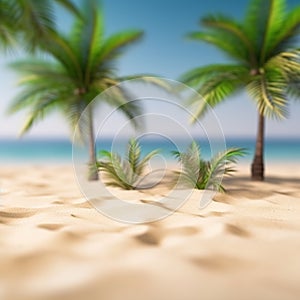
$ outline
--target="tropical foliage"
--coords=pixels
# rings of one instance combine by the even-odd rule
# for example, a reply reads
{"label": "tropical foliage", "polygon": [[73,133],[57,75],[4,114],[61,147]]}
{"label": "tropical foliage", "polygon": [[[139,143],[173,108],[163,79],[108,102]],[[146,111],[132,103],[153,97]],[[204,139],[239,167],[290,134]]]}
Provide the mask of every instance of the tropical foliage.
{"label": "tropical foliage", "polygon": [[182,169],[180,173],[180,176],[183,180],[189,187],[199,189],[210,189],[224,192],[226,190],[222,184],[222,179],[224,175],[230,175],[236,170],[232,167],[237,161],[238,157],[244,156],[246,152],[243,148],[231,148],[217,154],[210,161],[206,161],[201,158],[201,151],[199,146],[194,140],[185,152],[173,151],[172,154],[178,159],[182,166]]}
{"label": "tropical foliage", "polygon": [[4,49],[11,49],[17,45],[22,47],[23,49],[33,51],[36,47],[40,47],[42,43],[47,44],[49,37],[49,33],[56,29],[54,10],[54,3],[63,7],[75,15],[80,16],[80,12],[71,0],[38,0],[40,1],[32,0],[0,0],[0,47]]}
{"label": "tropical foliage", "polygon": [[142,176],[149,161],[152,157],[159,153],[159,150],[154,150],[147,154],[146,156],[142,157],[141,152],[141,148],[139,142],[135,139],[131,139],[128,144],[128,147],[126,157],[122,159],[120,155],[116,153],[102,150],[99,154],[103,159],[98,162],[99,170],[104,172],[106,176],[106,185],[111,186],[119,187],[123,189],[130,190],[137,189],[142,178]]}
{"label": "tropical foliage", "polygon": [[[105,37],[103,16],[95,6],[89,5],[82,16],[76,18],[72,31],[67,35],[55,31],[51,31],[51,41],[47,48],[47,53],[50,59],[43,59],[33,58],[13,63],[12,67],[23,76],[20,81],[21,90],[11,106],[9,111],[14,112],[25,109],[29,111],[28,118],[23,128],[22,133],[26,132],[37,122],[54,110],[58,110],[63,113],[69,122],[72,132],[78,123],[80,116],[87,107],[89,111],[85,114],[84,135],[89,137],[90,161],[91,170],[95,170],[96,161],[93,122],[93,106],[88,104],[101,92],[119,82],[115,69],[116,60],[121,56],[127,46],[139,40],[143,32],[136,30],[124,31]],[[140,113],[140,107],[134,102],[127,102],[126,92],[116,87],[114,94],[105,99],[99,98],[111,105],[118,107],[130,119]],[[98,180],[98,174],[90,171],[90,180]]]}
{"label": "tropical foliage", "polygon": [[200,21],[204,31],[189,33],[189,38],[214,45],[229,57],[231,63],[225,64],[215,64],[196,68],[186,73],[182,78],[185,83],[194,87],[202,95],[202,100],[194,99],[197,108],[194,115],[195,119],[204,115],[208,106],[214,107],[244,87],[255,102],[259,113],[259,126],[254,161],[252,165],[252,179],[263,180],[264,176],[264,160],[263,156],[264,144],[264,117],[286,118],[288,114],[288,95],[299,95],[299,80],[294,80],[300,76],[300,51],[298,42],[300,35],[300,6],[295,7],[292,11],[287,11],[286,0],[252,0],[244,20],[240,22],[228,16],[219,14],[206,16]]}

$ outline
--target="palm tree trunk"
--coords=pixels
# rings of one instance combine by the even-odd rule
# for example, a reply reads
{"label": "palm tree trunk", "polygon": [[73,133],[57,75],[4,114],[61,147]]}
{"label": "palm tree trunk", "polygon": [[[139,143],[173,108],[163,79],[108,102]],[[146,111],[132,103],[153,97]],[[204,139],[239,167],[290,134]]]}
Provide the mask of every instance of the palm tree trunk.
{"label": "palm tree trunk", "polygon": [[95,146],[96,148],[95,141],[94,131],[93,120],[93,109],[91,105],[89,105],[88,108],[88,133],[89,153],[89,167],[88,180],[91,181],[97,180],[99,179],[96,158],[96,153]]}
{"label": "palm tree trunk", "polygon": [[258,129],[257,135],[256,146],[255,154],[253,162],[251,166],[251,174],[252,180],[261,181],[265,180],[264,179],[264,137],[265,121],[265,117],[261,114],[259,114]]}

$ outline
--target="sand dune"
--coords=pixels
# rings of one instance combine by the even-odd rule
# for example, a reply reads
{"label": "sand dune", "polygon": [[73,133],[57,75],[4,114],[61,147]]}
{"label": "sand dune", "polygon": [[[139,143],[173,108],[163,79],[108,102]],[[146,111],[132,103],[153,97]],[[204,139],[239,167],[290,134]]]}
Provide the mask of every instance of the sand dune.
{"label": "sand dune", "polygon": [[[225,183],[229,194],[217,194],[212,203],[203,209],[199,210],[199,199],[201,192],[195,191],[185,205],[169,217],[157,222],[135,225],[119,223],[100,214],[81,194],[76,183],[71,166],[44,166],[2,167],[0,174],[0,300],[78,299],[133,300],[187,299],[234,300],[291,300],[300,298],[300,168],[295,166],[274,166],[270,166],[267,182],[256,183],[249,181],[243,166],[234,178],[226,179]],[[158,192],[144,190],[138,194],[130,195],[143,195],[136,201],[154,201]],[[115,191],[121,195],[125,192]]]}

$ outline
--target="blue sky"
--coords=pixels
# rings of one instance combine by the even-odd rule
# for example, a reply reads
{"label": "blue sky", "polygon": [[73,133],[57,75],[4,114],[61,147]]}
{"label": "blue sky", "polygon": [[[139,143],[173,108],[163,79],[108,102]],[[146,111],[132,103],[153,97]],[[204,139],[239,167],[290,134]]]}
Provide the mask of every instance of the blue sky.
{"label": "blue sky", "polygon": [[[203,43],[198,43],[185,39],[185,34],[198,29],[199,19],[204,15],[219,12],[242,18],[249,2],[245,0],[238,1],[232,0],[223,1],[219,0],[153,0],[149,1],[137,0],[102,0],[106,23],[106,30],[108,34],[121,30],[133,28],[144,30],[145,35],[142,41],[128,49],[127,53],[121,58],[118,64],[120,75],[143,73],[152,73],[176,80],[184,72],[194,67],[217,62],[226,62],[226,57],[212,47]],[[256,132],[256,113],[255,106],[246,94],[241,93],[218,107],[215,111],[220,121],[226,136],[254,136]],[[26,115],[22,113],[12,116],[6,116],[5,111],[10,100],[16,93],[17,76],[5,66],[12,57],[8,57],[1,54],[0,59],[0,88],[1,92],[0,111],[0,137],[17,137],[18,132]],[[290,119],[279,122],[270,119],[267,124],[267,135],[271,136],[300,137],[299,131],[300,102],[290,104]],[[68,128],[63,119],[58,114],[50,117],[38,124],[27,137],[40,136],[54,136],[67,137],[69,133]],[[67,32],[72,22],[71,18],[63,9],[57,12],[59,26]],[[289,7],[299,4],[299,0],[287,0]],[[75,0],[76,4],[81,2]]]}

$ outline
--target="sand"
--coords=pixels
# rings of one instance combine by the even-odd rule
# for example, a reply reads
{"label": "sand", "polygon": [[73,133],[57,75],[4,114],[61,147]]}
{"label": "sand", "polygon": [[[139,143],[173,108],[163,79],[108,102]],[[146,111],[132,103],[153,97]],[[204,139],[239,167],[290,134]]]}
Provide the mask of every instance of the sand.
{"label": "sand", "polygon": [[266,182],[260,183],[249,181],[246,168],[242,167],[233,178],[227,179],[224,183],[228,190],[227,194],[217,194],[211,204],[200,210],[196,191],[187,203],[168,218],[148,224],[132,225],[117,222],[102,215],[93,208],[80,192],[74,177],[72,166],[5,166],[0,170],[0,300],[70,299],[137,300],[191,300],[195,299],[224,300],[284,300],[300,299],[300,165],[295,165],[269,166]]}

